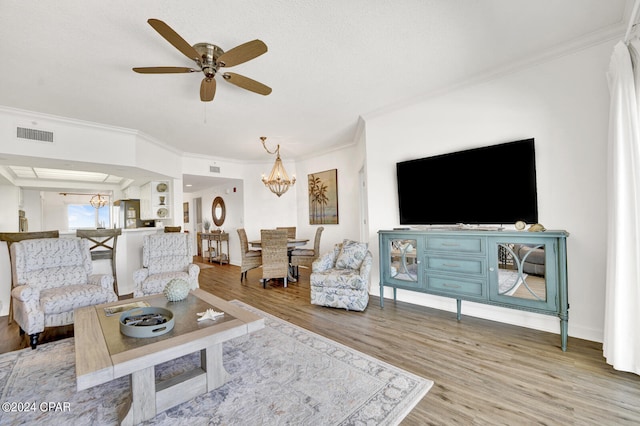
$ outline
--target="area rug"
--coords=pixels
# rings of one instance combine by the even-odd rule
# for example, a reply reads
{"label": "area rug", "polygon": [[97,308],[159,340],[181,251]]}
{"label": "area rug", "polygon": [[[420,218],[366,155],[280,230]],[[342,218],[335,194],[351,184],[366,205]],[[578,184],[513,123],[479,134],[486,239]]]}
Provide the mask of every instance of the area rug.
{"label": "area rug", "polygon": [[197,262],[194,261],[193,263],[197,265],[198,265],[201,270],[206,269],[210,269],[215,267],[213,265],[209,263]]}
{"label": "area rug", "polygon": [[[161,413],[145,424],[166,425],[397,425],[427,393],[434,382],[420,377],[299,327],[238,301],[233,302],[264,317],[266,328],[248,335],[224,343],[223,363],[230,376],[224,386]],[[80,392],[76,392],[74,341],[70,339],[39,345],[36,350],[26,349],[0,355],[0,384],[2,408],[0,412],[0,424],[21,424],[114,425],[118,423],[118,411],[130,394],[128,377],[124,377]],[[166,379],[200,364],[197,353],[161,365],[156,368],[156,378]]]}

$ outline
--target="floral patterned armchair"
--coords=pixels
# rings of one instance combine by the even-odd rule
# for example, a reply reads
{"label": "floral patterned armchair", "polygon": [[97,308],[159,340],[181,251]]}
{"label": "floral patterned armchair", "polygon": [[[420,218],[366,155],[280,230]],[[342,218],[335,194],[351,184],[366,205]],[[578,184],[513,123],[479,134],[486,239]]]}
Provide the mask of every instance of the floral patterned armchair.
{"label": "floral patterned armchair", "polygon": [[92,263],[90,251],[90,241],[86,239],[70,238],[45,238],[26,240],[13,243],[10,248],[11,252],[12,271],[14,287],[11,292],[13,307],[13,317],[20,327],[20,333],[29,335],[32,349],[36,348],[39,335],[46,327],[67,325],[74,323],[74,310],[82,307],[116,301],[118,299],[113,289],[114,276],[101,274],[92,274]]}
{"label": "floral patterned armchair", "polygon": [[358,311],[362,311],[367,307],[369,299],[369,280],[372,263],[372,254],[367,249],[369,245],[345,239],[342,244],[335,245],[334,249],[324,254],[314,261],[312,265],[312,272],[310,277],[311,291],[311,303],[318,305]]}
{"label": "floral patterned armchair", "polygon": [[133,277],[135,285],[134,297],[161,293],[168,282],[177,278],[187,281],[192,289],[199,288],[198,278],[200,270],[199,266],[193,263],[193,251],[189,234],[185,233],[164,233],[143,236],[143,268],[135,271]]}

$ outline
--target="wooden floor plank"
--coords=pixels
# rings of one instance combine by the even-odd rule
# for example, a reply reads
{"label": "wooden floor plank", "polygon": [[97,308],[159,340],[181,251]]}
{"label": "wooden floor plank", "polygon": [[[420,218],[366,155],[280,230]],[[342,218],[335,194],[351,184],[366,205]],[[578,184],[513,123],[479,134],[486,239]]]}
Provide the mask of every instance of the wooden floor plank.
{"label": "wooden floor plank", "polygon": [[[282,282],[270,283],[265,290],[260,282],[261,270],[248,271],[248,280],[241,282],[239,266],[213,264],[212,268],[202,269],[200,275],[200,288],[226,300],[237,299],[278,317],[435,382],[434,386],[405,419],[402,425],[499,424],[595,425],[599,424],[640,425],[640,376],[615,370],[603,360],[601,344],[569,337],[567,352],[561,352],[559,335],[466,316],[459,323],[453,313],[386,299],[384,309],[379,307],[379,299],[373,296],[365,312],[354,312],[311,305],[309,291],[309,270],[301,268],[300,280],[283,288]],[[28,347],[27,338],[20,338],[16,324],[8,326],[5,316],[0,323],[0,352]],[[41,337],[42,342],[73,335],[73,328],[62,331],[56,329],[46,330]]]}

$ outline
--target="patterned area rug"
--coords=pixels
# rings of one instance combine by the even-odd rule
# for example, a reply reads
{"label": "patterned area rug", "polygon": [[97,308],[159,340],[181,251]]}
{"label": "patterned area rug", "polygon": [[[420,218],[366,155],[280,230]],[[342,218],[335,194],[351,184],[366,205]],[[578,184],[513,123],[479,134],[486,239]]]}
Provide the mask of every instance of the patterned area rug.
{"label": "patterned area rug", "polygon": [[[171,425],[344,425],[350,424],[387,425],[398,424],[431,388],[433,382],[373,358],[237,301],[232,302],[265,317],[266,328],[248,335],[224,343],[224,365],[230,376],[229,380],[224,386],[159,414],[146,424]],[[27,349],[0,355],[0,384],[2,408],[0,412],[0,424],[23,424],[116,425],[118,409],[129,395],[129,383],[126,377],[76,393],[73,337],[59,341],[40,345],[35,350]],[[156,367],[156,378],[165,379],[199,365],[199,355],[193,354]]]}

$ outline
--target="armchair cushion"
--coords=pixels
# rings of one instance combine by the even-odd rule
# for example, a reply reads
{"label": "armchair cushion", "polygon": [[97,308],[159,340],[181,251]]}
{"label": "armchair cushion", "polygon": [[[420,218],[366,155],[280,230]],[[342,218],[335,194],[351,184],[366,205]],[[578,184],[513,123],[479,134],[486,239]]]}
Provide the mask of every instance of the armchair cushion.
{"label": "armchair cushion", "polygon": [[342,248],[342,244],[335,244],[334,249],[321,255],[313,262],[312,267],[312,272],[321,272],[329,270],[335,266],[336,259],[340,252]]}
{"label": "armchair cushion", "polygon": [[191,289],[197,288],[197,286],[194,287],[193,282],[197,282],[199,271],[199,266],[194,264],[188,266],[189,272],[177,271],[170,271],[146,276],[139,282],[139,286],[136,290],[136,298],[138,293],[141,297],[142,295],[157,294],[162,293],[167,284],[174,279],[182,279],[189,283]]}
{"label": "armchair cushion", "polygon": [[291,255],[294,256],[312,256],[315,254],[315,250],[311,249],[295,249],[291,251]]}
{"label": "armchair cushion", "polygon": [[104,303],[110,299],[110,294],[112,290],[89,284],[83,285],[73,285],[42,290],[40,294],[40,306],[45,314],[58,314],[79,308]]}
{"label": "armchair cushion", "polygon": [[336,260],[335,267],[338,269],[346,269],[355,270],[359,269],[368,251],[368,243],[362,243],[344,239],[340,252]]}

